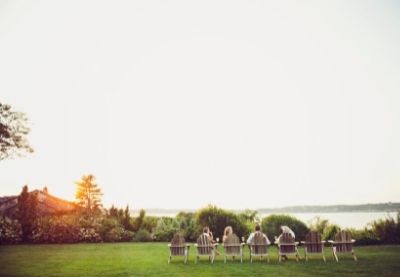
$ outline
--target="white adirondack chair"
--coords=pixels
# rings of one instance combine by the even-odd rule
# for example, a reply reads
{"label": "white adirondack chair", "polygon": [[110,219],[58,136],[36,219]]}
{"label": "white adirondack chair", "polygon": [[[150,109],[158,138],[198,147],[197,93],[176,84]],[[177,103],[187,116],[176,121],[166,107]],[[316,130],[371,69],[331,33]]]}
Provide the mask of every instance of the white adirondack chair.
{"label": "white adirondack chair", "polygon": [[306,237],[305,241],[300,242],[305,245],[304,246],[305,258],[307,262],[308,260],[309,255],[310,255],[318,254],[316,255],[321,255],[325,263],[326,259],[324,253],[324,243],[326,242],[321,240],[321,236],[318,232],[314,231],[310,231],[306,236]]}
{"label": "white adirondack chair", "polygon": [[232,257],[233,259],[236,257],[240,257],[241,264],[243,261],[243,248],[245,244],[240,242],[239,238],[234,234],[229,234],[223,243],[224,251],[224,261],[226,264],[227,258],[228,257]]}
{"label": "white adirondack chair", "polygon": [[184,263],[187,263],[187,261],[189,253],[190,245],[186,243],[185,244],[185,240],[183,236],[179,234],[175,234],[171,241],[170,245],[169,243],[168,245],[170,249],[170,253],[168,261],[169,264],[171,261],[173,256],[183,256],[184,258]]}
{"label": "white adirondack chair", "polygon": [[290,233],[282,233],[278,240],[278,259],[280,263],[282,259],[282,256],[290,255],[294,254],[298,263],[299,260],[299,256],[298,247],[297,249],[298,242],[295,241],[293,237]]}
{"label": "white adirondack chair", "polygon": [[353,245],[355,242],[355,240],[351,238],[351,234],[349,232],[342,230],[344,231],[341,231],[335,235],[335,241],[331,240],[327,241],[330,242],[332,246],[332,252],[334,257],[337,262],[339,261],[338,258],[337,253],[351,253],[354,260],[355,261],[357,261],[357,258],[355,254],[353,249]]}
{"label": "white adirondack chair", "polygon": [[260,261],[263,257],[266,257],[267,262],[269,262],[268,249],[268,243],[266,238],[262,232],[256,232],[252,240],[249,245],[250,251],[250,258],[251,264],[253,261],[253,257],[260,257]]}
{"label": "white adirondack chair", "polygon": [[209,237],[205,234],[201,234],[197,240],[197,242],[195,246],[197,250],[197,255],[195,261],[196,264],[199,260],[201,256],[205,256],[208,257],[209,261],[214,262],[216,252],[215,251],[215,245],[210,241]]}

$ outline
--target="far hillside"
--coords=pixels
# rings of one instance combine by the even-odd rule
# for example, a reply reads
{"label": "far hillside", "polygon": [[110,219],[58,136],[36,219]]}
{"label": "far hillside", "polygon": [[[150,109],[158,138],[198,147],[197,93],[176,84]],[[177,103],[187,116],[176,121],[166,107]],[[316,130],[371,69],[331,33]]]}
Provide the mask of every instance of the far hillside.
{"label": "far hillside", "polygon": [[[364,212],[368,213],[375,212],[396,212],[400,210],[400,202],[393,203],[389,202],[387,203],[364,204],[352,205],[333,205],[323,206],[325,205],[317,206],[318,205],[310,206],[292,206],[276,208],[262,208],[257,210],[260,214],[281,213],[336,213],[359,212]],[[182,211],[189,212],[194,212],[194,209],[173,209],[149,208],[151,209],[146,209],[146,213],[154,215],[173,215],[177,214]],[[237,210],[237,212],[241,212],[241,210]],[[136,213],[133,210],[132,213]]]}

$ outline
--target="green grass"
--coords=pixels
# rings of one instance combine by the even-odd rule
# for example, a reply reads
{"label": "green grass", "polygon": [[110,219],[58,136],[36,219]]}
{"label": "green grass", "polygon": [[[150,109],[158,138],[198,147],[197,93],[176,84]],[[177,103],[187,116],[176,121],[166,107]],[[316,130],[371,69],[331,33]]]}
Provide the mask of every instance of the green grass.
{"label": "green grass", "polygon": [[[341,255],[339,263],[334,262],[329,248],[326,248],[327,263],[324,263],[320,257],[315,256],[307,263],[303,259],[297,264],[293,258],[278,264],[275,246],[270,248],[270,263],[256,261],[250,264],[247,248],[245,254],[245,259],[243,264],[236,260],[224,264],[222,252],[216,259],[214,264],[210,264],[206,259],[202,259],[198,264],[194,264],[195,249],[191,248],[188,264],[183,264],[182,258],[174,258],[171,264],[166,264],[169,251],[165,243],[105,243],[103,244],[75,244],[53,245],[32,245],[0,246],[0,276],[266,276],[333,276],[400,276],[400,246],[380,246],[358,247],[354,250],[360,260],[356,263],[352,260],[350,255]],[[302,257],[304,253],[302,247],[300,253]]]}

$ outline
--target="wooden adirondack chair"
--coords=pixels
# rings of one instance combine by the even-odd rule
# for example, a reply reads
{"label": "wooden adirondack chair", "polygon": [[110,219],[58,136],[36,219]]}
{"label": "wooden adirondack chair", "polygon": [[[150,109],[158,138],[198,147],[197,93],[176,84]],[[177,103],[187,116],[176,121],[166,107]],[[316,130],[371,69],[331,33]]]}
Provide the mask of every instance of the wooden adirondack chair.
{"label": "wooden adirondack chair", "polygon": [[326,262],[326,259],[324,253],[324,243],[326,242],[321,240],[321,236],[318,232],[314,231],[310,231],[306,236],[305,241],[300,242],[305,245],[304,246],[305,258],[307,262],[308,260],[308,256],[312,254],[322,254],[322,259],[323,257],[324,262]]}
{"label": "wooden adirondack chair", "polygon": [[299,255],[297,247],[298,243],[297,241],[296,243],[293,237],[290,233],[282,233],[278,241],[278,259],[280,263],[282,259],[282,256],[287,255],[294,254],[298,263],[299,260]]}
{"label": "wooden adirondack chair", "polygon": [[243,261],[243,249],[244,243],[240,243],[240,241],[238,237],[234,234],[229,234],[231,235],[228,235],[223,244],[225,254],[224,259],[225,264],[228,256],[235,258],[236,257],[240,257],[241,264]]}
{"label": "wooden adirondack chair", "polygon": [[202,256],[207,256],[211,262],[212,263],[214,262],[215,256],[215,245],[213,244],[212,243],[209,238],[206,234],[201,234],[197,240],[197,242],[195,245],[195,246],[197,249],[197,255],[195,261],[196,264],[199,260],[201,255]]}
{"label": "wooden adirondack chair", "polygon": [[351,238],[351,236],[349,232],[343,230],[335,235],[335,240],[329,240],[329,241],[332,245],[332,252],[335,259],[338,263],[338,258],[337,253],[351,253],[354,260],[355,261],[357,261],[357,258],[354,252],[353,247],[355,240]]}
{"label": "wooden adirondack chair", "polygon": [[257,257],[256,256],[260,257],[260,261],[263,257],[267,257],[267,262],[269,262],[268,249],[268,245],[267,240],[262,232],[256,232],[252,240],[249,245],[250,251],[250,258],[251,264],[253,261],[253,257]]}
{"label": "wooden adirondack chair", "polygon": [[170,253],[168,261],[168,263],[170,263],[173,256],[183,256],[184,258],[184,263],[186,263],[188,258],[190,245],[186,243],[185,244],[185,240],[183,236],[179,234],[175,234],[171,241],[170,245],[169,243],[168,245],[170,249]]}

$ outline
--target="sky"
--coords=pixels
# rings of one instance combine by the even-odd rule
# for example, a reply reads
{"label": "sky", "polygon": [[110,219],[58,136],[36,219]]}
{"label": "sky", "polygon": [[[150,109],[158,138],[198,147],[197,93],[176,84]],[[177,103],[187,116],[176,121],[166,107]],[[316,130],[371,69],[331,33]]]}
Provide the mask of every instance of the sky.
{"label": "sky", "polygon": [[234,209],[312,205],[375,203],[400,200],[400,4],[396,1],[81,1],[4,1],[0,2],[0,101],[27,114],[31,128],[29,140],[35,152],[24,157],[0,161],[0,195],[16,195],[25,183],[32,189],[48,187],[50,194],[74,201],[75,182],[86,174],[94,174],[104,194],[102,199],[105,207],[130,205],[133,209],[145,208],[196,209],[211,203],[224,208]]}

